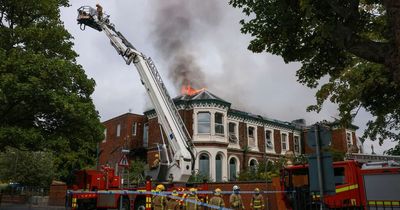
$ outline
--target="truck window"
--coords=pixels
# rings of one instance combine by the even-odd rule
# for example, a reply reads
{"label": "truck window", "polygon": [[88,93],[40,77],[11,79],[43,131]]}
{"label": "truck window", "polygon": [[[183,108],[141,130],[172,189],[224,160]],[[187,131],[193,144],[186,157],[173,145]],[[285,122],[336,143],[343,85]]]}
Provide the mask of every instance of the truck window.
{"label": "truck window", "polygon": [[344,167],[336,167],[338,168],[334,168],[334,172],[335,186],[340,185],[346,184],[345,179],[345,171]]}

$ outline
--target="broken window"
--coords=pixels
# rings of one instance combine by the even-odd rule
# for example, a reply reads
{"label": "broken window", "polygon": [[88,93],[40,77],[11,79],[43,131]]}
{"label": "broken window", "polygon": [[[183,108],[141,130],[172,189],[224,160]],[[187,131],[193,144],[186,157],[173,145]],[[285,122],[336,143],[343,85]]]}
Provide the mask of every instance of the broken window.
{"label": "broken window", "polygon": [[236,128],[237,124],[232,122],[229,122],[229,141],[232,143],[236,143],[238,140],[236,133]]}
{"label": "broken window", "polygon": [[248,127],[248,137],[250,138],[254,138],[254,127]]}
{"label": "broken window", "polygon": [[254,147],[252,148],[256,147],[255,132],[255,128],[251,126],[249,127],[248,128],[248,133],[249,147]]}
{"label": "broken window", "polygon": [[221,113],[215,113],[215,133],[219,135],[224,135],[224,129],[223,118],[223,114]]}
{"label": "broken window", "polygon": [[265,140],[267,149],[271,149],[269,150],[273,149],[273,145],[271,136],[272,132],[270,130],[266,130],[265,133]]}
{"label": "broken window", "polygon": [[197,130],[199,134],[208,134],[210,133],[211,123],[211,114],[208,112],[199,112],[197,115],[197,124],[198,128]]}

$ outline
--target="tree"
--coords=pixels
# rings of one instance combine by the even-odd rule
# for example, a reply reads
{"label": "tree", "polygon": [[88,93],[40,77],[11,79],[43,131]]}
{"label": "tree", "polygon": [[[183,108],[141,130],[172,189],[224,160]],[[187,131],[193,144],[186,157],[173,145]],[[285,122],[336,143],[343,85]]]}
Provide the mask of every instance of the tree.
{"label": "tree", "polygon": [[368,127],[363,136],[374,140],[379,139],[380,143],[385,139],[400,140],[400,17],[400,0],[351,0],[347,1],[333,0],[265,0],[261,1],[247,0],[230,0],[230,4],[239,8],[249,17],[245,20],[241,20],[242,28],[242,33],[250,34],[254,38],[250,43],[248,49],[258,53],[265,51],[274,54],[282,56],[285,62],[301,62],[302,66],[297,72],[298,81],[311,88],[316,88],[323,77],[329,80],[320,86],[316,94],[317,104],[308,107],[308,111],[320,111],[324,102],[328,100],[338,104],[342,125],[348,125],[362,106],[375,117],[367,123]]}
{"label": "tree", "polygon": [[138,159],[133,159],[135,160],[131,160],[129,166],[129,178],[130,182],[136,184],[143,183],[145,180],[145,175],[146,163],[144,160]]}
{"label": "tree", "polygon": [[55,170],[52,153],[40,151],[41,152],[23,151],[13,148],[7,148],[4,152],[0,153],[0,181],[7,183],[11,182],[20,184],[24,186],[37,187],[48,188],[50,185],[54,176]]}
{"label": "tree", "polygon": [[57,176],[65,180],[73,169],[78,169],[89,163],[94,163],[96,144],[102,137],[102,127],[90,95],[94,92],[95,80],[88,79],[81,66],[76,63],[77,54],[72,50],[72,37],[66,30],[60,20],[60,6],[68,6],[68,0],[49,0],[25,1],[3,0],[0,3],[0,140],[0,150],[4,150],[8,146],[27,151],[51,151],[54,155],[54,163],[57,169]]}

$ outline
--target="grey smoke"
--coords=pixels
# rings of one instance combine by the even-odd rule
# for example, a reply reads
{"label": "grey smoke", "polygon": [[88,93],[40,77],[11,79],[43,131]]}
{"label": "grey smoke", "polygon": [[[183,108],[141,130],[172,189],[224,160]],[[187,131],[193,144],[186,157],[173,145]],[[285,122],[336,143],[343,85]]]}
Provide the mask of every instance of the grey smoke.
{"label": "grey smoke", "polygon": [[205,73],[199,64],[197,55],[194,53],[200,44],[201,34],[200,26],[205,25],[210,28],[219,24],[219,5],[212,1],[192,1],[170,0],[167,1],[159,1],[154,5],[156,12],[154,19],[154,25],[153,35],[155,39],[155,47],[159,52],[162,57],[168,64],[168,75],[172,80],[175,87],[179,90],[181,86],[189,84],[195,88],[207,87],[207,83],[205,77]]}

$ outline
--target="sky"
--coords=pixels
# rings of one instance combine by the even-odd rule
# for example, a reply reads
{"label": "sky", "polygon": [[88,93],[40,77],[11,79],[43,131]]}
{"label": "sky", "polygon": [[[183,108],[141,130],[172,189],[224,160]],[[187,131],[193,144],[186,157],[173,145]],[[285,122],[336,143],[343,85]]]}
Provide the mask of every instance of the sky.
{"label": "sky", "polygon": [[[104,33],[88,28],[82,31],[76,21],[77,9],[84,4],[94,7],[98,3],[102,5],[104,12],[110,15],[110,20],[121,33],[140,51],[153,59],[171,96],[178,96],[182,84],[190,84],[197,88],[206,88],[211,92],[223,99],[232,103],[232,108],[288,122],[301,118],[305,119],[308,125],[323,120],[331,121],[338,117],[337,106],[327,102],[320,113],[306,112],[306,106],[316,104],[314,95],[317,90],[308,88],[297,83],[296,72],[300,66],[299,62],[286,64],[281,57],[266,53],[255,54],[246,49],[252,37],[241,33],[239,21],[245,17],[240,10],[229,5],[227,0],[204,0],[200,1],[188,0],[120,0],[116,1],[104,0],[70,0],[71,7],[61,8],[61,19],[64,23],[65,27],[73,36],[74,49],[79,55],[76,62],[82,66],[89,78],[93,78],[96,82],[96,88],[92,97],[102,122],[109,119],[128,112],[140,114],[152,107],[141,83],[135,67],[126,65],[110,44],[108,39]],[[365,153],[370,153],[372,144],[376,153],[380,154],[389,148],[393,147],[394,143],[388,141],[381,146],[377,142],[365,141],[364,146]],[[353,124],[360,127],[356,135],[361,136],[368,120],[372,119],[371,115],[361,109]]]}

